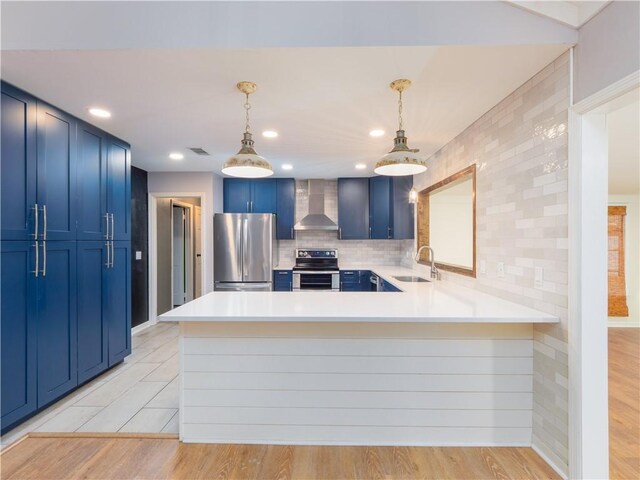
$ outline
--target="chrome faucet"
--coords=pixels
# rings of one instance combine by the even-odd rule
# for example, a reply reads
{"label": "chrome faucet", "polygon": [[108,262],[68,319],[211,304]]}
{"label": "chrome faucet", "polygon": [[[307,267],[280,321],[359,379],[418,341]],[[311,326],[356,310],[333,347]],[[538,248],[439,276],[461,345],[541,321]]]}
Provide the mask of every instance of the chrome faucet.
{"label": "chrome faucet", "polygon": [[419,262],[421,254],[424,249],[429,249],[430,271],[430,275],[432,279],[440,279],[440,274],[435,264],[435,258],[433,248],[427,245],[422,245],[418,250],[415,257],[415,262]]}

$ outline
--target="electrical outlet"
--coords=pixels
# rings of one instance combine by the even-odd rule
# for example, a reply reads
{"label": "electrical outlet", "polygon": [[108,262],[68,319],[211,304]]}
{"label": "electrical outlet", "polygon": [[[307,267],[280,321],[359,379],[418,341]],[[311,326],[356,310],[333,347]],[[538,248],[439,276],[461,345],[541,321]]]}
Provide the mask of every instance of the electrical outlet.
{"label": "electrical outlet", "polygon": [[480,260],[479,265],[480,272],[482,275],[486,275],[486,261],[484,260]]}
{"label": "electrical outlet", "polygon": [[503,278],[505,275],[504,262],[498,262],[497,267],[497,276]]}
{"label": "electrical outlet", "polygon": [[135,259],[138,260],[142,260],[142,252],[140,251],[136,251],[135,254]]}
{"label": "electrical outlet", "polygon": [[535,267],[534,272],[534,284],[535,288],[542,288],[544,285],[544,271],[543,267]]}

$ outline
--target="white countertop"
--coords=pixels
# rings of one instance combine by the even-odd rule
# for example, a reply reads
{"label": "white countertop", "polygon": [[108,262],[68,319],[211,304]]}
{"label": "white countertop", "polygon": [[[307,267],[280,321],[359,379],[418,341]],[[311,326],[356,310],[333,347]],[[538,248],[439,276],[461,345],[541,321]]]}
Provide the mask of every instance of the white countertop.
{"label": "white countertop", "polygon": [[372,271],[399,288],[403,292],[212,292],[160,316],[160,321],[217,322],[289,322],[420,323],[556,323],[560,320],[552,315],[445,281],[437,281],[426,283],[412,283],[396,281],[392,276],[407,275],[416,275],[428,278],[424,274],[400,266],[362,267],[357,268]]}

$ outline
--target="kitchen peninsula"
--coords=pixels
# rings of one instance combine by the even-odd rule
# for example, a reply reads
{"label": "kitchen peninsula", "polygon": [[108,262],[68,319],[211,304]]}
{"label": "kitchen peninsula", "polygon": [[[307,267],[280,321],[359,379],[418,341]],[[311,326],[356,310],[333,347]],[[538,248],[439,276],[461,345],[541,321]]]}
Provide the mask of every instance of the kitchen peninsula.
{"label": "kitchen peninsula", "polygon": [[421,283],[399,282],[394,276],[417,274],[411,269],[389,266],[370,269],[403,291],[395,293],[357,292],[214,292],[160,316],[161,321],[180,321],[181,364],[180,439],[185,442],[232,443],[373,445],[530,445],[532,431],[533,323],[558,323],[557,317],[444,281]]}

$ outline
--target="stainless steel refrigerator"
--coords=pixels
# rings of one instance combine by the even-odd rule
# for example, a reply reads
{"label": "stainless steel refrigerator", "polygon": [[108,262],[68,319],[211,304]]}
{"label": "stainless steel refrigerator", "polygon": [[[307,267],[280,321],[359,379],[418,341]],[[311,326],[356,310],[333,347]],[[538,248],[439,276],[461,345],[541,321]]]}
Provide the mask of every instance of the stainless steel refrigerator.
{"label": "stainless steel refrigerator", "polygon": [[277,263],[277,250],[275,216],[271,214],[214,214],[214,291],[272,291],[272,282],[273,268]]}

